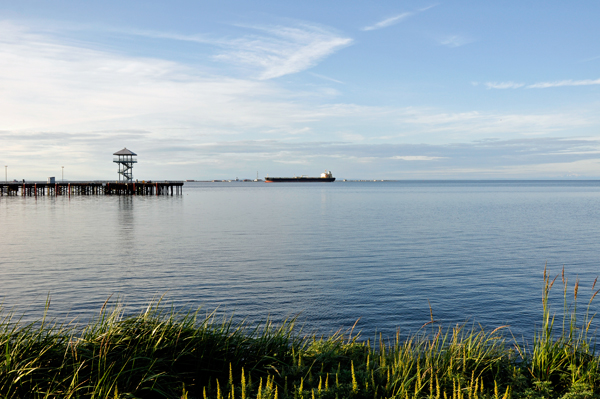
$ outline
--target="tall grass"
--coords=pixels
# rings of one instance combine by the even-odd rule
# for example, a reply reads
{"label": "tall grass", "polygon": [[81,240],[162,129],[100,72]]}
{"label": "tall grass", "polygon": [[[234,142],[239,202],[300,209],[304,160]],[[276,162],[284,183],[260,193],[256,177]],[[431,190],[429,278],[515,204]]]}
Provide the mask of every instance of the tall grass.
{"label": "tall grass", "polygon": [[192,398],[241,399],[332,398],[439,398],[449,399],[494,398],[599,398],[600,360],[595,351],[590,308],[597,291],[592,293],[583,312],[576,309],[580,286],[576,280],[572,295],[564,271],[561,278],[564,307],[559,323],[549,307],[550,290],[559,278],[552,279],[544,272],[542,324],[529,342],[514,340],[505,326],[489,331],[463,325],[445,328],[428,323],[421,332],[407,339],[358,340],[355,335],[338,333],[328,337],[302,336],[293,319],[275,325],[268,320],[259,327],[252,328],[228,319],[222,320],[213,315],[201,316],[199,312],[179,313],[156,302],[137,315],[124,317],[122,306],[103,307],[95,320],[83,326],[71,323],[58,323],[43,317],[40,321],[27,324],[6,315],[0,320],[0,398]]}

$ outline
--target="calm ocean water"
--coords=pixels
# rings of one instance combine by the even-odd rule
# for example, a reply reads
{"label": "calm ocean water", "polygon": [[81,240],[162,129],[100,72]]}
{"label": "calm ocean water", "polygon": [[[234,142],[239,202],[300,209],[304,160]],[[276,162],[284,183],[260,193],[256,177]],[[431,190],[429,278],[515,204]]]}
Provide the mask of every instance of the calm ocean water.
{"label": "calm ocean water", "polygon": [[366,338],[380,332],[390,337],[399,327],[403,333],[415,332],[430,319],[429,303],[435,319],[446,325],[468,321],[492,328],[508,323],[515,335],[529,334],[540,321],[542,276],[545,262],[552,274],[559,274],[563,266],[570,281],[581,280],[580,294],[589,299],[592,283],[600,273],[600,181],[410,181],[404,182],[338,182],[330,184],[187,183],[182,196],[164,197],[0,197],[0,299],[4,308],[30,319],[41,315],[48,295],[51,299],[51,316],[87,318],[96,314],[110,294],[124,302],[130,312],[137,311],[154,298],[165,294],[165,303],[180,308],[201,306],[206,312],[216,309],[254,323],[269,317],[277,321],[297,314],[305,332],[329,333],[350,328],[360,317],[357,327]]}

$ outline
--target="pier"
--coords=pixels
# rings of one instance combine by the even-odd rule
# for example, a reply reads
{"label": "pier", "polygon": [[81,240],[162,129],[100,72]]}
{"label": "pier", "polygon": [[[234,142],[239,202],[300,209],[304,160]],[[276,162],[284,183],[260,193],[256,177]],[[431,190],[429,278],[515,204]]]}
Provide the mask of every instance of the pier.
{"label": "pier", "polygon": [[119,181],[80,181],[56,182],[54,177],[49,177],[47,181],[7,181],[5,165],[5,182],[0,184],[0,196],[28,196],[32,197],[45,196],[97,195],[182,195],[184,181],[143,181],[133,180],[133,167],[137,162],[137,154],[126,148],[114,153],[117,157],[112,161],[118,164]]}
{"label": "pier", "polygon": [[0,183],[0,196],[8,195],[11,196],[60,196],[85,195],[181,195],[184,181],[148,181],[134,182],[112,181],[88,181],[56,182],[52,183],[46,182],[27,182],[4,182]]}

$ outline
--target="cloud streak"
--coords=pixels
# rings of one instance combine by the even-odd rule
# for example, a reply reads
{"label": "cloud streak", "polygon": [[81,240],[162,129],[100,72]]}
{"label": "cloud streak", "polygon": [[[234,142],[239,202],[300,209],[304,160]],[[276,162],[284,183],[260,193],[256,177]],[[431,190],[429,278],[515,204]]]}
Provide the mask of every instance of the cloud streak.
{"label": "cloud streak", "polygon": [[391,17],[387,18],[383,20],[372,25],[367,26],[360,29],[363,31],[369,31],[381,29],[395,24],[415,14],[415,12],[404,12]]}
{"label": "cloud streak", "polygon": [[[249,26],[241,25],[236,27],[252,32],[236,38],[217,38],[199,34],[187,35],[177,33],[140,30],[117,31],[124,34],[140,36],[156,39],[163,39],[189,42],[216,47],[220,50],[213,56],[214,60],[231,64],[244,68],[251,68],[258,80],[267,80],[300,72],[315,66],[318,62],[342,48],[353,44],[353,39],[341,35],[330,28],[305,23],[292,26],[272,25],[253,25]],[[259,70],[256,76],[255,69]]]}
{"label": "cloud streak", "polygon": [[527,86],[527,88],[540,89],[557,87],[572,86],[581,86],[600,85],[600,79],[591,80],[590,78],[585,80],[566,80],[550,82],[542,82],[533,84]]}
{"label": "cloud streak", "polygon": [[421,155],[417,156],[393,156],[392,159],[408,161],[430,161],[435,160],[442,159],[445,157],[440,157],[424,156]]}
{"label": "cloud streak", "polygon": [[488,89],[515,89],[519,88],[536,89],[542,89],[560,87],[568,87],[583,86],[600,85],[600,79],[594,79],[576,80],[568,79],[570,80],[565,80],[549,82],[540,82],[532,84],[516,83],[511,81],[505,82],[486,82],[485,85]]}
{"label": "cloud streak", "polygon": [[524,86],[524,84],[522,83],[517,83],[510,81],[508,82],[486,82],[485,85],[488,89],[514,89],[519,88]]}
{"label": "cloud streak", "polygon": [[439,44],[452,48],[460,47],[462,46],[473,42],[473,40],[464,36],[460,35],[450,35],[452,36],[447,36],[439,40]]}
{"label": "cloud streak", "polygon": [[388,27],[400,22],[412,16],[430,9],[436,6],[435,4],[420,9],[415,11],[404,12],[384,19],[372,25],[366,26],[360,29],[363,31],[369,31],[376,30]]}
{"label": "cloud streak", "polygon": [[346,84],[345,82],[329,77],[320,74],[314,73],[309,73],[313,76],[326,80],[334,82],[340,84]]}
{"label": "cloud streak", "polygon": [[351,45],[353,41],[351,38],[341,36],[328,29],[306,24],[295,27],[275,26],[256,26],[250,28],[263,34],[250,35],[220,43],[226,50],[215,56],[215,59],[235,64],[261,68],[262,70],[257,77],[262,81],[300,72],[316,65],[319,61],[344,47]]}
{"label": "cloud streak", "polygon": [[176,62],[155,58],[123,55],[80,45],[72,45],[46,35],[35,33],[26,27],[5,22],[0,24],[0,85],[4,91],[0,99],[3,116],[0,129],[24,130],[31,129],[73,129],[75,125],[84,130],[91,130],[84,124],[94,124],[96,129],[112,129],[115,125],[140,126],[178,126],[182,127],[197,126],[200,120],[204,128],[203,133],[231,134],[242,126],[246,129],[268,126],[280,129],[288,125],[284,120],[306,120],[307,116],[285,102],[285,97],[291,95],[284,90],[266,82],[199,73],[195,68]]}

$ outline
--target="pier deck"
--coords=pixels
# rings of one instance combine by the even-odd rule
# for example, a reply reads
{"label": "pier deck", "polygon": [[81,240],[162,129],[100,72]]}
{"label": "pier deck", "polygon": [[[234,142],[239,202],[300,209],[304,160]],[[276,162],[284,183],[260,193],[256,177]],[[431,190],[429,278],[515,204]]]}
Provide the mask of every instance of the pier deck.
{"label": "pier deck", "polygon": [[59,182],[52,183],[44,182],[27,181],[23,182],[0,182],[0,195],[27,196],[92,195],[182,195],[184,181],[150,181],[134,182],[104,181],[81,181]]}

